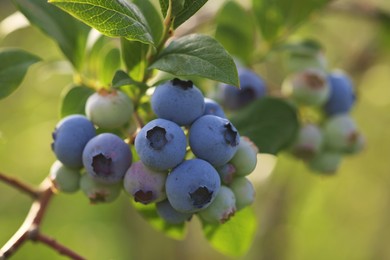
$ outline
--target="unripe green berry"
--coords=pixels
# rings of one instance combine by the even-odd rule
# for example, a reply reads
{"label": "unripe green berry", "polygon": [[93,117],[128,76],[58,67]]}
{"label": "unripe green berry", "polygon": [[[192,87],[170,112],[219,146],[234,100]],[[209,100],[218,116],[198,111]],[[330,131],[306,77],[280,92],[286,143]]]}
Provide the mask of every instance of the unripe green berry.
{"label": "unripe green berry", "polygon": [[317,155],[311,160],[308,163],[310,169],[317,172],[327,174],[335,174],[338,169],[341,163],[342,159],[342,154],[335,152],[327,151],[323,151]]}
{"label": "unripe green berry", "polygon": [[232,217],[236,211],[236,200],[233,191],[229,188],[225,186],[221,186],[218,192],[214,201],[205,209],[197,213],[205,222],[212,223],[216,224],[219,223],[224,223]]}
{"label": "unripe green berry", "polygon": [[362,137],[359,133],[355,122],[349,114],[339,114],[328,119],[324,126],[324,144],[327,149],[334,151],[341,152],[345,152],[352,151],[359,147],[359,142],[362,143]]}
{"label": "unripe green berry", "polygon": [[87,117],[97,126],[104,129],[113,129],[118,128],[124,125],[129,122],[132,116],[134,110],[133,103],[129,97],[121,91],[117,90],[108,90],[102,89],[97,92],[91,95],[87,100],[85,110]]}
{"label": "unripe green berry", "polygon": [[256,167],[257,161],[257,157],[258,149],[256,145],[247,137],[243,136],[245,137],[241,137],[241,138],[237,151],[229,163],[233,165],[236,171],[235,170],[235,175],[240,176],[245,176],[253,172]]}
{"label": "unripe green berry", "polygon": [[52,165],[50,169],[50,180],[52,181],[53,185],[58,191],[66,193],[73,193],[79,190],[79,184],[81,175],[79,170],[75,169],[72,169],[65,166],[59,161],[57,159]]}
{"label": "unripe green berry", "polygon": [[252,204],[255,198],[255,191],[254,187],[250,181],[247,178],[243,177],[239,177],[234,179],[230,186],[230,188],[233,192],[235,196],[236,200],[236,204],[237,210],[240,210]]}
{"label": "unripe green berry", "polygon": [[294,143],[291,148],[292,154],[298,158],[305,160],[309,160],[319,153],[322,147],[323,143],[323,135],[321,129],[317,125],[308,123],[301,126],[297,137]]}
{"label": "unripe green berry", "polygon": [[83,174],[80,180],[80,188],[89,199],[91,204],[106,203],[114,201],[120,194],[122,186],[121,182],[113,184],[105,184],[98,182],[90,177],[89,174]]}

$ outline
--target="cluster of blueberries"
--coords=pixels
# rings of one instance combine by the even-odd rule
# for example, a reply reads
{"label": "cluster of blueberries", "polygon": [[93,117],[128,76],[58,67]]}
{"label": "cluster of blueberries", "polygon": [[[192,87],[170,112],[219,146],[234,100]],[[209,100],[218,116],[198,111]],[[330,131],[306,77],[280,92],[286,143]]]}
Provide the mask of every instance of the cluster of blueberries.
{"label": "cluster of blueberries", "polygon": [[51,166],[50,177],[56,190],[70,193],[81,189],[92,203],[107,202],[114,201],[124,189],[137,203],[148,204],[155,203],[157,212],[162,219],[171,224],[181,224],[190,219],[195,214],[208,223],[224,223],[237,211],[253,203],[255,192],[254,187],[247,177],[256,167],[258,148],[247,138],[239,135],[238,131],[226,117],[220,105],[212,99],[205,98],[199,89],[190,81],[185,81],[175,78],[156,87],[150,101],[157,118],[147,123],[138,130],[134,141],[135,155],[133,159],[131,139],[124,139],[110,132],[128,123],[134,111],[132,100],[120,90],[101,90],[91,95],[86,102],[85,115],[71,115],[64,118],[58,123],[53,134],[52,148],[58,160]]}
{"label": "cluster of blueberries", "polygon": [[[319,68],[307,68],[293,73],[283,82],[282,90],[303,112],[301,128],[295,142],[291,148],[291,153],[298,158],[303,160],[312,171],[330,174],[336,172],[342,161],[344,155],[355,154],[363,149],[365,141],[363,136],[359,131],[356,123],[350,114],[356,99],[354,86],[348,75],[343,70],[335,70],[328,73]],[[317,117],[308,120],[306,110],[308,109],[316,112]]]}

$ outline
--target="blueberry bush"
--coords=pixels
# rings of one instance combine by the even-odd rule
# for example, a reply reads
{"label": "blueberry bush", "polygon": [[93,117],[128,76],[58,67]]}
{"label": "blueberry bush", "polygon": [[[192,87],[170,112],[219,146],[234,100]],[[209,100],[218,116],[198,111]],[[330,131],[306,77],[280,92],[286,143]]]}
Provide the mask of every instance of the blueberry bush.
{"label": "blueberry bush", "polygon": [[[380,23],[389,24],[389,14],[375,5],[367,7],[353,3],[342,5],[329,0],[299,0],[299,4],[285,0],[222,1],[184,0],[12,0],[8,5],[18,10],[0,23],[0,41],[28,28],[33,28],[43,42],[30,49],[28,43],[36,40],[25,38],[26,44],[6,45],[0,49],[0,98],[3,103],[27,88],[30,71],[57,79],[55,86],[61,93],[54,105],[59,105],[57,117],[44,127],[52,133],[40,141],[47,149],[45,154],[29,154],[44,157],[46,172],[40,185],[31,184],[22,178],[0,172],[0,181],[32,198],[33,203],[23,223],[16,232],[7,231],[10,235],[0,250],[0,259],[22,256],[28,240],[44,246],[56,253],[74,259],[90,259],[98,256],[111,258],[102,246],[94,248],[97,254],[84,247],[92,246],[98,239],[103,246],[107,238],[94,235],[97,221],[102,221],[102,227],[114,225],[103,221],[107,212],[115,210],[120,222],[130,210],[153,230],[153,234],[180,241],[189,239],[200,234],[216,252],[229,257],[246,257],[250,259],[289,259],[287,255],[275,249],[277,230],[288,235],[282,219],[291,208],[286,199],[296,183],[287,177],[277,179],[276,183],[263,181],[279,164],[290,163],[289,170],[308,171],[306,179],[338,178],[342,163],[364,151],[368,142],[354,115],[354,109],[360,101],[360,90],[353,75],[369,69],[370,57],[361,57],[362,61],[354,67],[340,68],[332,53],[326,52],[324,40],[309,25],[329,13],[358,14]],[[61,214],[72,216],[89,210],[88,219],[81,220],[83,227],[72,228],[72,223],[56,223],[89,241],[74,248],[63,243],[60,236],[55,238],[44,227],[44,217],[50,217],[49,206],[62,196],[66,197]],[[137,250],[137,243],[141,244],[144,230],[137,227],[125,228],[114,224],[123,241],[117,242],[117,250],[128,247]],[[198,259],[202,256],[200,247],[187,245],[176,254],[177,259]],[[148,251],[162,250],[163,246],[144,240]],[[262,254],[247,253],[256,246],[254,241],[261,244]],[[56,50],[59,54],[55,61],[48,57],[46,52]],[[1,106],[1,113],[7,114],[7,107]],[[2,142],[2,125],[0,125],[0,146]],[[297,173],[283,172],[286,177]],[[50,106],[48,113],[58,108]],[[268,210],[258,209],[267,204]],[[26,168],[35,171],[33,165]],[[128,256],[118,253],[119,258]]]}

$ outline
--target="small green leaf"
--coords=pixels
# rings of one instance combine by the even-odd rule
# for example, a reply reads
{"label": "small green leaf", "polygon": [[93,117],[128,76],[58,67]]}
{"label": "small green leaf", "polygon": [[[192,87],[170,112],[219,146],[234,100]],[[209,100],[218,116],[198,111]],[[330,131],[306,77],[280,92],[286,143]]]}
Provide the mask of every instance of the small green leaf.
{"label": "small green leaf", "polygon": [[203,231],[206,237],[212,246],[219,251],[227,255],[235,257],[243,256],[249,250],[255,236],[257,228],[257,222],[255,214],[252,207],[247,207],[237,212],[230,220],[223,224],[212,225],[203,223]]}
{"label": "small green leaf", "polygon": [[146,56],[149,49],[149,45],[139,42],[131,41],[121,38],[121,42],[122,58],[131,77],[139,81],[143,80],[147,64],[146,63]]}
{"label": "small green leaf", "polygon": [[88,98],[91,95],[95,92],[93,89],[85,87],[86,86],[72,86],[69,88],[65,89],[62,95],[62,101],[60,110],[60,114],[61,118],[62,118],[69,115],[76,114],[85,114],[85,105]]}
{"label": "small green leaf", "polygon": [[108,51],[104,58],[104,62],[105,63],[101,64],[100,77],[101,81],[104,85],[108,85],[111,81],[115,72],[119,69],[121,64],[120,51],[118,48],[113,48]]}
{"label": "small green leaf", "polygon": [[283,149],[287,148],[294,140],[299,129],[299,124],[297,111],[292,105],[281,99],[271,97],[267,97],[258,100],[241,110],[231,119],[232,122],[239,131],[241,136],[247,136],[258,146],[261,153],[265,153],[276,154]]}
{"label": "small green leaf", "polygon": [[104,1],[102,0],[49,0],[49,2],[54,4],[83,22],[99,31],[103,34],[112,37],[123,37],[129,40],[141,41],[141,42],[153,44],[153,38],[146,20],[136,5],[130,2],[119,0]]}
{"label": "small green leaf", "polygon": [[239,83],[236,66],[232,58],[221,45],[216,40],[209,36],[197,34],[191,34],[172,41],[166,48],[162,50],[160,54],[149,68],[158,69],[170,73],[177,76],[199,76],[222,82],[236,86],[239,86]]}
{"label": "small green leaf", "polygon": [[186,223],[177,225],[174,225],[166,223],[158,214],[156,208],[155,203],[146,205],[140,203],[134,202],[133,201],[133,205],[137,211],[141,214],[144,219],[149,222],[150,225],[157,230],[162,232],[169,237],[177,240],[181,240],[184,239],[185,235],[186,235],[187,231]]}
{"label": "small green leaf", "polygon": [[163,31],[163,23],[161,15],[150,1],[151,0],[134,0],[133,3],[137,5],[140,10],[143,14],[150,28],[153,39],[156,45],[159,43],[162,37]]}
{"label": "small green leaf", "polygon": [[119,88],[123,86],[130,85],[134,85],[145,90],[149,87],[145,84],[141,82],[138,82],[132,79],[126,72],[122,70],[118,70],[115,74],[113,79],[112,80],[112,87],[115,88]]}
{"label": "small green leaf", "polygon": [[63,53],[76,69],[80,71],[83,63],[84,53],[87,39],[90,28],[84,24],[78,21],[68,14],[53,6],[47,3],[47,0],[13,0],[17,7],[30,22],[32,24],[36,26],[52,39],[56,41]]}
{"label": "small green leaf", "polygon": [[40,61],[40,58],[34,55],[23,50],[15,49],[2,49],[0,52],[0,99],[4,98],[8,96],[19,87],[29,67],[36,62]]}
{"label": "small green leaf", "polygon": [[255,40],[255,29],[254,22],[250,14],[239,4],[233,1],[228,1],[219,11],[216,17],[216,22],[217,26],[215,34],[215,38],[222,44],[229,53],[247,63],[249,63],[253,55]]}

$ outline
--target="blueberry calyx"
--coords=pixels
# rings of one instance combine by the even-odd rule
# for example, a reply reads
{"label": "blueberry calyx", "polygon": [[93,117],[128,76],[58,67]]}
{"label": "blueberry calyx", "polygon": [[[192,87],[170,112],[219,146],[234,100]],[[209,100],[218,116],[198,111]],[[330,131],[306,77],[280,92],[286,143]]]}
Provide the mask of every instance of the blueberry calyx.
{"label": "blueberry calyx", "polygon": [[227,123],[224,125],[225,129],[224,134],[224,138],[227,144],[231,145],[232,146],[237,146],[239,143],[238,138],[238,134],[237,130],[233,127],[231,123]]}
{"label": "blueberry calyx", "polygon": [[164,128],[157,126],[156,126],[149,130],[148,129],[146,136],[149,141],[149,145],[155,150],[160,150],[165,146],[168,141],[166,137],[166,131]]}
{"label": "blueberry calyx", "polygon": [[305,73],[304,76],[305,81],[307,81],[310,87],[310,88],[315,89],[321,89],[324,85],[325,83],[323,79],[318,76],[319,75]]}
{"label": "blueberry calyx", "polygon": [[181,80],[177,78],[175,78],[171,81],[173,86],[176,86],[182,88],[184,90],[190,89],[193,88],[193,82],[191,80],[185,81]]}
{"label": "blueberry calyx", "polygon": [[212,197],[213,192],[208,190],[208,188],[203,186],[198,188],[193,192],[189,193],[189,194],[194,206],[201,208],[206,204],[210,202]]}
{"label": "blueberry calyx", "polygon": [[94,171],[97,175],[100,175],[107,176],[111,174],[111,167],[112,159],[103,155],[102,153],[99,154],[93,157],[92,162],[92,164],[91,164]]}
{"label": "blueberry calyx", "polygon": [[154,199],[153,192],[151,191],[146,191],[146,192],[142,190],[138,190],[138,191],[134,193],[134,199],[136,202],[140,202],[144,204],[148,204],[150,202]]}

